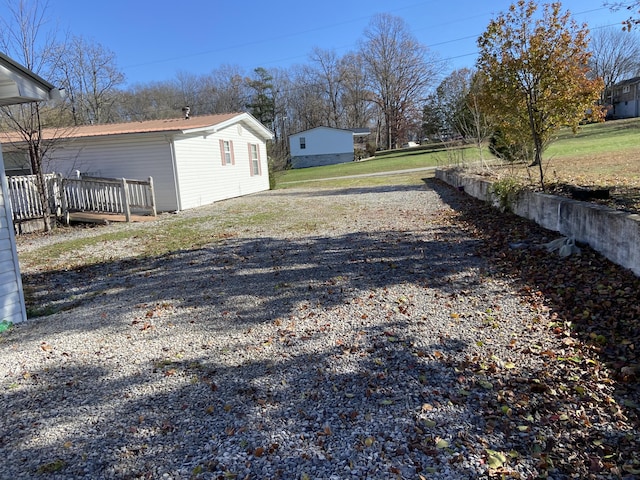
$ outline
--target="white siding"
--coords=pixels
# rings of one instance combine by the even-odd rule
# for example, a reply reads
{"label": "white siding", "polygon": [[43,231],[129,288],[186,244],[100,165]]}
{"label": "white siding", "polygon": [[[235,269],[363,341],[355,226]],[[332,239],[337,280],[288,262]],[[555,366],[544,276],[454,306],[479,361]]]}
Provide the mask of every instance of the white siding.
{"label": "white siding", "polygon": [[[290,136],[290,147],[292,156],[309,156],[329,154],[353,153],[354,147],[353,132],[346,130],[336,129],[328,127],[318,127],[313,129],[298,133]],[[305,140],[305,144],[306,148],[300,149],[300,139],[302,136]]]}
{"label": "white siding", "polygon": [[145,180],[149,177],[153,177],[157,207],[157,211],[174,211],[179,209],[173,170],[171,147],[169,140],[163,135],[116,135],[97,138],[85,138],[62,142],[50,155],[46,167],[47,171],[60,173],[67,177],[74,177],[77,170],[87,175],[114,178],[124,178]]}
{"label": "white siding", "polygon": [[[181,204],[183,209],[193,208],[221,200],[258,192],[269,189],[268,167],[266,147],[265,143],[244,127],[233,125],[215,133],[177,136],[175,140],[175,150],[180,188]],[[249,154],[249,144],[258,144],[261,172],[257,175],[252,175]],[[220,140],[232,141],[234,164],[223,165]]]}
{"label": "white siding", "polygon": [[1,148],[0,151],[0,178],[1,182],[0,189],[0,321],[8,321],[14,323],[18,323],[26,319],[26,312],[23,297],[23,293],[13,227],[11,217],[11,212],[7,194],[8,189],[5,175]]}

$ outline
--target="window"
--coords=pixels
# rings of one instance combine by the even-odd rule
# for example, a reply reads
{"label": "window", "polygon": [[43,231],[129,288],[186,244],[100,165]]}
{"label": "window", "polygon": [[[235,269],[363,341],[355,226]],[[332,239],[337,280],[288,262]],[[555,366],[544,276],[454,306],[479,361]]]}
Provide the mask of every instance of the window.
{"label": "window", "polygon": [[305,137],[300,137],[300,149],[306,149],[306,141]]}
{"label": "window", "polygon": [[629,93],[630,91],[630,86],[628,85],[624,86],[623,87],[623,93]]}
{"label": "window", "polygon": [[228,141],[223,141],[224,159],[224,163],[227,164],[231,164],[231,151],[230,142]]}
{"label": "window", "polygon": [[220,148],[222,161],[222,165],[231,165],[235,164],[234,154],[233,149],[233,142],[229,140],[224,140],[220,139]]}
{"label": "window", "polygon": [[251,173],[252,176],[261,175],[259,146],[257,144],[249,144],[249,157]]}

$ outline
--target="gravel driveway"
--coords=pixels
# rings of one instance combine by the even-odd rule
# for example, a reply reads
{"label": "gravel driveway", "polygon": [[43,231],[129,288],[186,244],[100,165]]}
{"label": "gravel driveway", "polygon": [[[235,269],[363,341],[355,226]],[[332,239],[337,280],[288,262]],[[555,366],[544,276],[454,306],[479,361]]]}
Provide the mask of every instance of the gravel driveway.
{"label": "gravel driveway", "polygon": [[[278,211],[277,219],[265,223],[249,221],[201,249],[181,251],[150,259],[135,259],[135,239],[101,244],[110,261],[102,267],[54,271],[43,277],[42,289],[63,311],[19,325],[0,335],[0,379],[1,383],[0,452],[2,478],[281,479],[453,479],[480,478],[501,472],[514,478],[535,478],[540,472],[540,455],[532,455],[535,444],[545,450],[543,426],[513,425],[513,432],[497,429],[485,406],[501,402],[500,381],[491,376],[495,371],[514,372],[528,389],[544,369],[544,357],[530,350],[556,348],[559,341],[548,332],[545,310],[527,304],[509,281],[491,273],[491,267],[475,253],[479,240],[456,219],[457,191],[427,186],[313,191],[301,189],[269,192],[160,218],[157,223],[201,216],[203,229],[224,228],[225,217]],[[58,236],[19,240],[22,253],[66,237]],[[78,230],[66,236],[92,235],[135,227],[126,224]],[[469,374],[463,367],[471,364],[488,366]],[[153,235],[152,222],[142,227]]]}

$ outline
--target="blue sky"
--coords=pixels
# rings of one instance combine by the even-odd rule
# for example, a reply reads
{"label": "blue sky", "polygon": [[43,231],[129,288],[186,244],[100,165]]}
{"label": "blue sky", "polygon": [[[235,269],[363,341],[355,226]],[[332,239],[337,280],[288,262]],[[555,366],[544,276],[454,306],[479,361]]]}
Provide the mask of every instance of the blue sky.
{"label": "blue sky", "polygon": [[[257,67],[287,67],[308,62],[308,55],[314,47],[336,51],[339,55],[356,49],[372,16],[383,12],[404,18],[416,39],[448,61],[448,70],[475,65],[476,37],[484,31],[489,20],[510,5],[510,0],[438,0],[434,1],[402,0],[326,0],[311,2],[300,0],[245,1],[231,0],[185,0],[178,2],[163,0],[111,0],[107,2],[92,2],[85,0],[50,0],[48,17],[59,23],[60,28],[93,40],[115,52],[119,68],[125,73],[128,84],[143,83],[171,79],[180,71],[198,74],[208,73],[223,64],[238,65],[248,73]],[[620,24],[627,12],[611,13],[603,4],[605,0],[565,0],[562,7],[570,10],[579,22],[587,22],[591,28]],[[6,7],[1,3],[0,15],[5,15]]]}

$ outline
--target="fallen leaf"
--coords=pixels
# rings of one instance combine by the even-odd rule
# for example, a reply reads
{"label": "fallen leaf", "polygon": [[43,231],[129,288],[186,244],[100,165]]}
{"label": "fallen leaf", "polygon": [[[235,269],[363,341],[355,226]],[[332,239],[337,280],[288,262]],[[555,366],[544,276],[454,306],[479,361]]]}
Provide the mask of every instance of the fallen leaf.
{"label": "fallen leaf", "polygon": [[488,449],[485,452],[487,456],[487,463],[491,469],[498,469],[503,467],[507,460],[505,455],[500,452]]}
{"label": "fallen leaf", "polygon": [[478,382],[480,386],[484,387],[483,388],[488,390],[493,389],[493,385],[492,383],[485,380],[482,380]]}
{"label": "fallen leaf", "polygon": [[443,449],[449,447],[449,442],[443,439],[437,439],[436,444],[436,448],[439,449]]}

